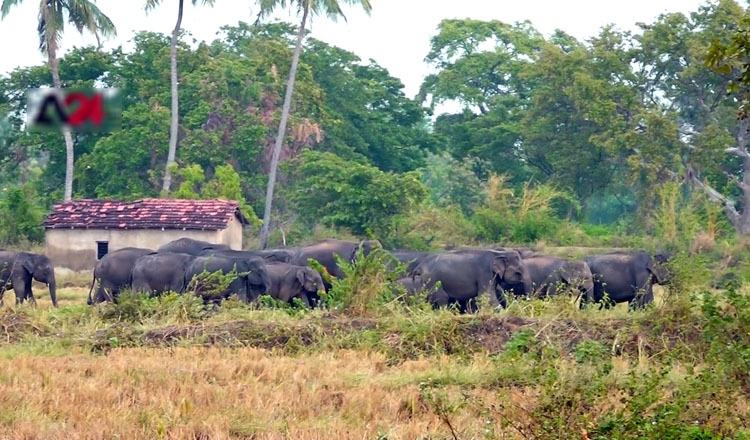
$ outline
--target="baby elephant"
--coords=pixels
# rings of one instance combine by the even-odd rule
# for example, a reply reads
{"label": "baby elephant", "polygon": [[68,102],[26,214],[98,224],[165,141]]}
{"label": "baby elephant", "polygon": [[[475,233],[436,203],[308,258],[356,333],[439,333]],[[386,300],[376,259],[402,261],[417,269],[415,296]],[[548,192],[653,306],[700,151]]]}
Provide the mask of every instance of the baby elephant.
{"label": "baby elephant", "polygon": [[311,299],[318,299],[319,295],[326,293],[322,278],[318,272],[309,267],[292,265],[285,263],[269,263],[266,266],[271,282],[271,287],[268,291],[267,294],[278,300],[292,304],[293,298],[299,298],[307,307],[311,307]]}

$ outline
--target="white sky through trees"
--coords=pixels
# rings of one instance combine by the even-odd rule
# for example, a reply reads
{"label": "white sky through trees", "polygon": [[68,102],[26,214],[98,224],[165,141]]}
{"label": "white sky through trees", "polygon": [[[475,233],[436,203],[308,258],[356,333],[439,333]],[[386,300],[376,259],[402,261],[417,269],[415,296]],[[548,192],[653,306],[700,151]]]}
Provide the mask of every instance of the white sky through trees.
{"label": "white sky through trees", "polygon": [[[652,22],[660,14],[666,12],[693,12],[706,1],[700,0],[632,0],[628,1],[600,0],[372,0],[373,10],[371,16],[353,8],[346,8],[347,21],[332,22],[323,16],[314,18],[311,28],[313,37],[355,53],[364,60],[373,59],[404,82],[406,95],[414,96],[430,69],[423,61],[429,50],[429,42],[442,18],[494,19],[510,23],[527,19],[546,36],[558,28],[582,40],[595,36],[603,25],[612,24],[623,30],[636,30],[635,22]],[[47,62],[38,50],[37,23],[38,1],[25,0],[21,5],[17,5],[0,24],[0,74],[4,74],[19,66],[28,66]],[[169,34],[175,25],[177,0],[166,1],[146,16],[141,0],[99,0],[96,5],[113,20],[119,35],[105,42],[104,48],[109,49],[121,45],[127,51],[132,49],[133,33],[144,30]],[[239,21],[254,22],[257,11],[254,2],[217,0],[214,7],[194,6],[187,0],[182,26],[194,39],[212,41],[222,25],[234,25]],[[66,25],[59,56],[74,46],[97,44],[94,35],[85,34],[82,38],[72,26]],[[276,13],[276,19],[298,23],[297,16],[288,11]]]}

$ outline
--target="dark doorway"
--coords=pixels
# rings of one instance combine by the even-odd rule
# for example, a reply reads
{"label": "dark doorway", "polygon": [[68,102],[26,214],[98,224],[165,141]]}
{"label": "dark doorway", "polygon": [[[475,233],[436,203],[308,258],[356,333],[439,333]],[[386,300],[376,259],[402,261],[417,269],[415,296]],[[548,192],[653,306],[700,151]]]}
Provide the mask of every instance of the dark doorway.
{"label": "dark doorway", "polygon": [[97,241],[97,260],[100,260],[105,255],[108,253],[108,242],[104,241]]}

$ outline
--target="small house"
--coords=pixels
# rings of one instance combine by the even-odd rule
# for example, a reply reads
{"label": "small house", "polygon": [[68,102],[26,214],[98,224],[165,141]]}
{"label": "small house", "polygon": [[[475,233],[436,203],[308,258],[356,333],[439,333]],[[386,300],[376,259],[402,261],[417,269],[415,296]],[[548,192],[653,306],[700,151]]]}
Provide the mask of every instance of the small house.
{"label": "small house", "polygon": [[242,214],[237,201],[213,200],[166,199],[148,198],[130,202],[115,200],[100,200],[84,199],[56,204],[42,224],[46,230],[45,236],[46,254],[56,267],[62,267],[77,271],[93,269],[97,261],[111,251],[126,247],[135,247],[155,249],[169,242],[182,237],[229,245],[233,249],[242,250],[242,227],[249,224]]}

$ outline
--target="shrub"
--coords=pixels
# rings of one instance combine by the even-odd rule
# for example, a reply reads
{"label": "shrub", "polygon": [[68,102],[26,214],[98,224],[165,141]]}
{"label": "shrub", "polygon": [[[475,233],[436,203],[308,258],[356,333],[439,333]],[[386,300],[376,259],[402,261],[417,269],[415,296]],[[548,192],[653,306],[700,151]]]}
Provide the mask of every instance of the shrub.
{"label": "shrub", "polygon": [[130,291],[120,292],[115,303],[109,303],[100,309],[101,317],[106,320],[121,321],[136,323],[143,323],[147,321],[170,320],[181,322],[191,322],[204,318],[209,310],[204,304],[202,299],[193,295],[181,295],[170,291],[158,297],[152,297],[147,294]]}
{"label": "shrub", "polygon": [[344,278],[331,280],[332,286],[325,296],[323,302],[324,306],[330,309],[344,311],[351,314],[358,315],[375,314],[385,311],[384,304],[394,300],[395,281],[398,279],[399,273],[403,273],[405,265],[398,265],[396,270],[390,270],[386,265],[397,263],[393,257],[382,249],[375,249],[368,256],[364,256],[361,247],[357,253],[356,262],[348,263],[336,256],[338,266],[344,274]]}

